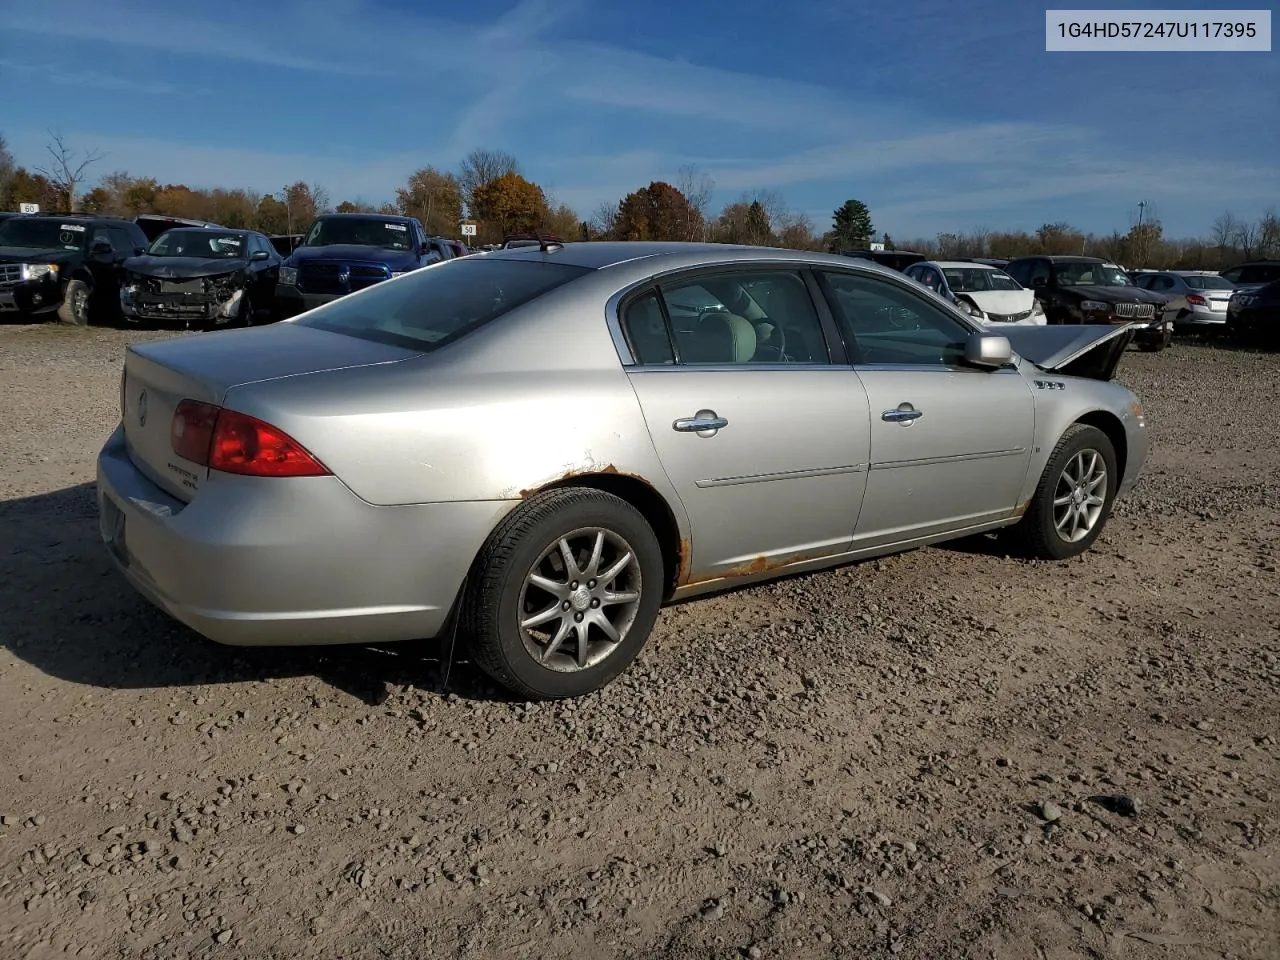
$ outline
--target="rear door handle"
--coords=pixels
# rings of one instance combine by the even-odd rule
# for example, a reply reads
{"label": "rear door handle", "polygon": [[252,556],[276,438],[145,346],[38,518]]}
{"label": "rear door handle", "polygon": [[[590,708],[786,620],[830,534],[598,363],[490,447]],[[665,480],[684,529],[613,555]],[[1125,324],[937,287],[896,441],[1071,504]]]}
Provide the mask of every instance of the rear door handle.
{"label": "rear door handle", "polygon": [[708,436],[728,425],[728,420],[709,410],[700,410],[694,417],[677,419],[672,424],[673,429],[679,432],[690,432]]}
{"label": "rear door handle", "polygon": [[888,422],[896,422],[908,425],[923,416],[923,412],[915,409],[908,403],[903,403],[898,408],[887,410],[882,413],[882,420]]}

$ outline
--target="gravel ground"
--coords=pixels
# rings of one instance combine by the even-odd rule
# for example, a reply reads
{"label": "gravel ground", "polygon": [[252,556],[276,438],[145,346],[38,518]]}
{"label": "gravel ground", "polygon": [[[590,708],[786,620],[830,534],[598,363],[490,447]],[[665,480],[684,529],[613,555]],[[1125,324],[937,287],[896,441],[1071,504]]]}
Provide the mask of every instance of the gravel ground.
{"label": "gravel ground", "polygon": [[1273,958],[1280,956],[1280,578],[1275,574],[1280,530],[1280,357],[1180,344],[1162,355],[1128,354],[1120,373],[1145,399],[1156,443],[1147,475],[1090,554],[1058,566],[1010,560],[989,540],[931,549],[668,608],[642,658],[618,683],[587,699],[548,706],[509,702],[465,662],[444,677],[432,645],[370,650],[235,650],[206,643],[147,606],[110,568],[96,537],[92,458],[115,422],[123,331],[0,327],[0,958],[539,957]]}

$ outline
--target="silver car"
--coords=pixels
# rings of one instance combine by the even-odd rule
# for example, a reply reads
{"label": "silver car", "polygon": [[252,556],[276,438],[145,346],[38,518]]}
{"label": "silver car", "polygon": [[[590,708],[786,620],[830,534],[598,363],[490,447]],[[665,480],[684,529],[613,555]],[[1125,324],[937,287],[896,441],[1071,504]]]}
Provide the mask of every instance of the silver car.
{"label": "silver car", "polygon": [[1166,319],[1171,320],[1176,332],[1216,335],[1225,329],[1227,306],[1235,285],[1216,273],[1205,271],[1161,271],[1141,273],[1135,283],[1140,288],[1150,290],[1170,298],[1164,309]]}
{"label": "silver car", "polygon": [[1140,401],[1111,377],[1132,332],[1128,326],[1009,327],[996,336],[905,276],[863,260],[790,251],[706,244],[547,243],[536,249],[503,251],[431,265],[271,326],[135,344],[127,351],[121,386],[122,421],[97,461],[101,532],[111,555],[136,587],[171,615],[215,641],[241,645],[371,643],[457,635],[487,673],[524,698],[573,697],[604,686],[637,656],[665,602],[1006,527],[1031,556],[1056,560],[1081,554],[1098,538],[1115,498],[1135,485],[1149,446]]}

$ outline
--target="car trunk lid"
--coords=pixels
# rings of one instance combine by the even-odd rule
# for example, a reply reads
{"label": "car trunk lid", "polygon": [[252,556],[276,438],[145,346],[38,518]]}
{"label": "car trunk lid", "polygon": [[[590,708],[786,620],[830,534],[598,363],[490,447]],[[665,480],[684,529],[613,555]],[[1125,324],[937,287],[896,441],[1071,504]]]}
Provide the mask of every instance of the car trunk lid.
{"label": "car trunk lid", "polygon": [[1065,325],[1000,327],[999,334],[1007,337],[1018,355],[1047,371],[1108,381],[1113,378],[1123,353],[1141,324],[1121,324],[1117,325]]}
{"label": "car trunk lid", "polygon": [[135,466],[166,492],[186,502],[193,500],[208,475],[208,467],[176,455],[171,437],[175,411],[184,398],[220,407],[229,389],[246,384],[360,366],[397,362],[421,355],[419,351],[349,337],[286,322],[248,330],[227,331],[135,344],[127,350],[121,388],[121,411],[128,453]]}

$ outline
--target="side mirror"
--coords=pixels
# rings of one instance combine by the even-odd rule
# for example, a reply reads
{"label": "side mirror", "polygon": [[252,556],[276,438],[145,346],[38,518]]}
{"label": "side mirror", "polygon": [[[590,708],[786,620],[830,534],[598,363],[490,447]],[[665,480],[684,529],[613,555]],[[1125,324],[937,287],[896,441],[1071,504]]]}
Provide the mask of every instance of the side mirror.
{"label": "side mirror", "polygon": [[250,257],[250,260],[257,261],[268,260],[269,254],[265,251],[259,250],[253,252]]}
{"label": "side mirror", "polygon": [[984,333],[974,333],[965,341],[964,362],[971,366],[987,368],[999,368],[1009,363],[1012,358],[1012,347],[1008,338]]}

